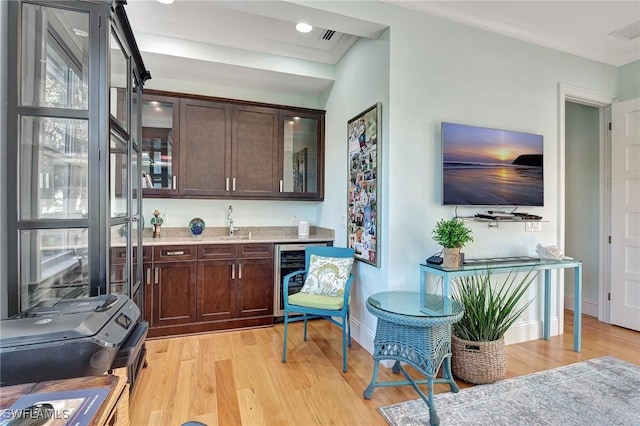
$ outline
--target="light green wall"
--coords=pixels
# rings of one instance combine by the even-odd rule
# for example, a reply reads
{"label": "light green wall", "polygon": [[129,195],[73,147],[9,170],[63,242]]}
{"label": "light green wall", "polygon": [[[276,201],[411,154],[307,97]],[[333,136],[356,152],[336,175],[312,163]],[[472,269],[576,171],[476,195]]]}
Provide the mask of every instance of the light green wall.
{"label": "light green wall", "polygon": [[[599,228],[600,212],[599,137],[599,110],[594,107],[567,102],[565,112],[565,138],[566,224],[566,247],[564,251],[567,256],[582,260],[583,264],[583,300],[593,306],[598,304],[599,292]],[[565,294],[573,296],[573,271],[565,271]]]}
{"label": "light green wall", "polygon": [[623,101],[640,97],[640,61],[637,61],[630,63],[618,68],[618,80],[617,95],[619,100]]}
{"label": "light green wall", "polygon": [[[545,207],[520,209],[543,216],[542,232],[525,232],[522,224],[500,224],[498,229],[489,229],[486,224],[470,223],[476,241],[465,248],[466,255],[472,257],[512,255],[535,255],[536,243],[559,245],[558,215],[559,207],[557,184],[559,178],[558,153],[558,85],[562,83],[615,96],[618,71],[615,67],[411,11],[380,2],[345,2],[312,2],[314,7],[348,15],[390,26],[389,128],[386,175],[388,179],[387,216],[385,223],[386,241],[382,241],[385,269],[375,277],[378,288],[417,290],[419,281],[419,263],[440,249],[431,237],[431,231],[438,218],[456,215],[455,208],[441,206],[441,154],[439,126],[442,120],[532,132],[544,135]],[[526,325],[527,320],[539,325],[542,302],[538,286],[530,294],[538,298],[524,316],[523,334],[531,333],[530,338],[539,338],[538,329]],[[472,215],[482,208],[458,208],[457,215]],[[345,203],[341,185],[337,190],[335,203]],[[554,308],[552,333],[557,334],[557,313]],[[366,61],[361,62],[362,73],[370,72]],[[339,138],[329,138],[329,143],[342,143],[343,135]],[[326,203],[332,203],[333,192],[328,191]],[[363,303],[368,294],[358,295],[358,303]],[[429,286],[437,291],[439,283],[434,280]],[[552,306],[557,306],[555,293],[552,297]]]}
{"label": "light green wall", "polygon": [[[389,256],[387,246],[389,240],[388,203],[390,175],[388,173],[390,148],[393,143],[389,137],[389,82],[390,68],[389,63],[390,31],[388,30],[377,40],[360,39],[340,61],[336,71],[336,81],[327,99],[325,173],[326,194],[325,201],[320,207],[319,221],[336,230],[336,246],[346,246],[347,240],[346,229],[341,226],[341,216],[347,215],[347,181],[348,177],[347,146],[347,122],[361,112],[378,102],[382,103],[382,120],[377,149],[381,149],[382,161],[377,172],[378,195],[377,204],[381,210],[378,211],[378,224],[380,231],[377,239],[381,244],[378,254],[381,260],[381,268],[360,262],[356,262],[357,283],[352,300],[352,317],[357,322],[364,322],[364,330],[375,330],[375,321],[370,315],[366,315],[365,301],[370,294],[386,289],[388,284],[387,276]],[[368,340],[353,336],[363,344]]]}

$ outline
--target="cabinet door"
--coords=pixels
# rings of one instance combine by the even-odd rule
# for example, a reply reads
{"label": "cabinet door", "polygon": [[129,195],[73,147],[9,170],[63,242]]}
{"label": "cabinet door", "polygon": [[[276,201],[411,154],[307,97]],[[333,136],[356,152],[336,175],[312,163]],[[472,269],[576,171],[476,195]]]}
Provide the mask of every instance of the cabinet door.
{"label": "cabinet door", "polygon": [[154,274],[153,263],[149,262],[143,262],[143,282],[141,288],[143,288],[143,315],[142,320],[146,321],[153,325],[153,298],[154,294],[153,289],[153,282]]}
{"label": "cabinet door", "polygon": [[229,104],[205,101],[181,99],[181,169],[180,188],[179,192],[181,196],[228,196],[231,185],[231,108]]}
{"label": "cabinet door", "polygon": [[179,99],[173,97],[152,95],[144,93],[142,107],[142,144],[141,155],[143,196],[177,196],[178,192],[179,160],[180,156],[179,129]]}
{"label": "cabinet door", "polygon": [[193,322],[195,318],[196,262],[192,261],[181,262],[154,263],[154,275],[152,301],[152,326],[175,325]]}
{"label": "cabinet door", "polygon": [[235,279],[237,266],[235,259],[229,259],[225,260],[214,260],[198,261],[198,268],[197,305],[197,321],[203,321],[229,319],[237,316],[236,313],[236,306]]}
{"label": "cabinet door", "polygon": [[324,115],[319,112],[308,112],[292,110],[281,110],[279,119],[280,133],[279,171],[280,177],[280,198],[323,200],[324,187],[324,156],[323,152],[324,144]]}
{"label": "cabinet door", "polygon": [[268,316],[273,315],[274,265],[273,258],[265,258],[263,259],[242,259],[238,261],[237,304],[240,317]]}
{"label": "cabinet door", "polygon": [[233,107],[232,164],[232,175],[231,192],[233,196],[258,197],[277,197],[279,191],[278,156],[278,114],[276,109],[263,107],[238,105]]}

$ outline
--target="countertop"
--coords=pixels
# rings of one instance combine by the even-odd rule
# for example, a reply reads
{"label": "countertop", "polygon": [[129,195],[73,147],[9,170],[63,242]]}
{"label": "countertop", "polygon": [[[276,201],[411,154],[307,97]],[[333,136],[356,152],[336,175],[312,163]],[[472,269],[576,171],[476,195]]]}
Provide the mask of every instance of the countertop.
{"label": "countertop", "polygon": [[233,237],[227,236],[227,228],[223,227],[215,228],[206,228],[201,236],[193,236],[186,228],[171,228],[161,229],[160,237],[153,238],[151,229],[145,229],[143,233],[143,246],[171,245],[214,244],[263,243],[296,243],[300,244],[331,241],[335,240],[335,232],[331,229],[312,226],[310,230],[310,235],[305,237],[297,236],[297,227],[244,227],[237,231]]}

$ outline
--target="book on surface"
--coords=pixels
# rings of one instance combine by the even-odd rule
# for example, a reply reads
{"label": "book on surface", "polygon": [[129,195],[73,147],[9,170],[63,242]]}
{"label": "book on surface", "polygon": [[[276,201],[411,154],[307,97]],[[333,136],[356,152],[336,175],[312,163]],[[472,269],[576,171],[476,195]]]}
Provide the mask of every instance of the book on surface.
{"label": "book on surface", "polygon": [[68,391],[35,393],[23,395],[9,407],[0,407],[0,426],[8,425],[19,419],[29,420],[40,426],[84,426],[89,425],[101,405],[106,400],[111,388],[103,387]]}

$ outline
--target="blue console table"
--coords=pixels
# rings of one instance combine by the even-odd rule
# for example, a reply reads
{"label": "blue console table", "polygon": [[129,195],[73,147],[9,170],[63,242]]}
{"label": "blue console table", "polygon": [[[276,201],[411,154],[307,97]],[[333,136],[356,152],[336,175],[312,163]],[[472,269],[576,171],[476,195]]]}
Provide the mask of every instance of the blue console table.
{"label": "blue console table", "polygon": [[544,270],[545,275],[544,284],[544,312],[543,335],[545,340],[550,340],[550,314],[551,292],[551,270],[571,268],[574,270],[574,352],[581,352],[582,276],[582,262],[575,260],[546,260],[530,257],[511,257],[513,258],[471,259],[458,269],[445,268],[440,265],[420,264],[420,280],[421,292],[426,293],[427,289],[428,275],[432,274],[442,277],[443,284],[442,289],[442,295],[446,298],[450,297],[450,284],[451,278],[474,275],[485,272],[489,270],[493,273],[526,272],[533,270]]}

